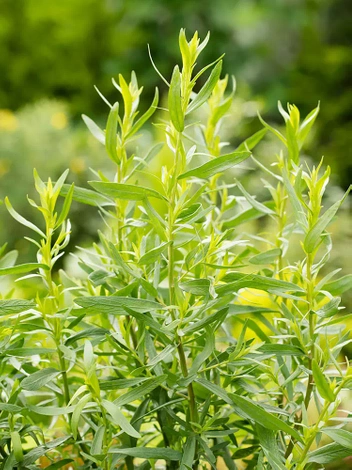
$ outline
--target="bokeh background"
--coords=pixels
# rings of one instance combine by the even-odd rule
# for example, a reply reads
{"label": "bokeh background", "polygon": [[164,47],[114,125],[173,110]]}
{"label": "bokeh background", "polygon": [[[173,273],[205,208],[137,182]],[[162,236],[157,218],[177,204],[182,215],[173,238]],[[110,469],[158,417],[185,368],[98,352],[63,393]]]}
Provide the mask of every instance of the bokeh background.
{"label": "bokeh background", "polygon": [[[202,37],[211,30],[211,40],[200,61],[203,66],[225,52],[224,72],[235,75],[237,88],[232,117],[225,126],[227,139],[233,143],[240,141],[261,127],[256,115],[257,109],[271,123],[282,125],[282,119],[277,110],[277,101],[295,103],[305,115],[321,101],[321,110],[313,135],[305,149],[308,158],[318,161],[323,155],[332,168],[331,200],[336,199],[352,180],[352,48],[352,0],[61,0],[0,0],[0,200],[7,194],[16,209],[30,219],[34,216],[25,196],[33,193],[32,170],[35,166],[44,179],[50,175],[54,180],[65,168],[70,168],[70,179],[81,186],[92,177],[88,167],[96,169],[110,167],[101,144],[94,140],[82,123],[81,113],[87,114],[103,126],[108,108],[93,89],[95,84],[111,102],[119,98],[110,78],[122,73],[127,77],[132,69],[136,71],[140,85],[144,86],[142,109],[150,105],[155,85],[165,94],[165,87],[151,65],[147,50],[149,42],[154,60],[163,74],[169,77],[174,64],[180,61],[178,46],[179,28],[185,27],[190,37],[196,29]],[[346,202],[339,220],[333,227],[335,246],[333,263],[347,273],[352,261],[351,222],[349,206]],[[29,234],[7,214],[4,206],[0,206],[0,244],[9,241],[10,247],[19,249],[23,261],[32,257],[31,245],[22,238]],[[72,245],[88,243],[95,235],[99,218],[95,209],[74,205],[72,209],[73,230]],[[280,149],[268,138],[255,154],[264,161]],[[255,171],[245,175],[247,185],[255,191],[263,187]],[[149,139],[153,138],[151,129]]]}

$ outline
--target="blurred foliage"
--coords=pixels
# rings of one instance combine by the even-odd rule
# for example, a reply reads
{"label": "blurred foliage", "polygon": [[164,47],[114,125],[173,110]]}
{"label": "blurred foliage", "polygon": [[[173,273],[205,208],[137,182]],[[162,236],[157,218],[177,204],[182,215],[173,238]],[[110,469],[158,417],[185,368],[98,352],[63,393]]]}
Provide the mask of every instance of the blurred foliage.
{"label": "blurred foliage", "polygon": [[[172,64],[179,59],[175,40],[181,27],[186,27],[190,33],[197,29],[203,34],[210,29],[212,36],[212,46],[204,55],[204,63],[216,59],[221,53],[226,52],[225,71],[237,76],[240,95],[246,98],[254,96],[266,103],[266,110],[276,120],[276,103],[278,99],[296,103],[305,114],[321,99],[322,105],[318,135],[312,150],[318,160],[323,153],[335,173],[340,175],[341,184],[346,187],[351,179],[351,158],[345,158],[352,144],[352,92],[349,85],[352,68],[351,40],[352,36],[352,12],[350,0],[223,0],[214,1],[172,0],[165,2],[157,0],[62,0],[56,3],[45,0],[0,0],[0,107],[13,110],[42,98],[53,97],[67,101],[72,115],[76,119],[81,112],[97,115],[103,112],[103,104],[98,96],[92,98],[91,88],[95,83],[109,99],[114,92],[109,79],[118,73],[127,74],[133,68],[149,93],[161,82],[150,66],[146,46],[149,42],[155,62],[162,72],[169,76]],[[150,101],[152,97],[145,94],[144,99]]]}

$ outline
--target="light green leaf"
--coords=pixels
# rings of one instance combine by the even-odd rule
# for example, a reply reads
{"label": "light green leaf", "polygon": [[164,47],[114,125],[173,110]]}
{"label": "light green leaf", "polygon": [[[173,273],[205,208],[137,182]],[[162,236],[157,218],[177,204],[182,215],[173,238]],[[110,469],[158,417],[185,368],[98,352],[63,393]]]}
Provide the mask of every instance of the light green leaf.
{"label": "light green leaf", "polygon": [[149,393],[162,384],[166,380],[167,376],[165,375],[161,375],[157,377],[152,377],[130,391],[122,395],[113,401],[116,406],[121,406],[134,402],[132,401],[140,400],[146,396]]}
{"label": "light green leaf", "polygon": [[142,313],[150,312],[152,310],[157,310],[162,309],[162,305],[154,301],[129,297],[111,296],[93,296],[91,297],[80,297],[75,299],[75,303],[84,308],[87,314],[97,314],[101,313],[117,315],[125,315],[126,313],[125,309],[126,307],[137,312]]}
{"label": "light green leaf", "polygon": [[118,448],[114,447],[109,449],[109,453],[122,454],[138,458],[147,459],[151,459],[156,460],[160,459],[176,461],[181,460],[182,454],[179,452],[170,448],[165,448],[159,447],[155,448],[147,447],[123,448]]}
{"label": "light green leaf", "polygon": [[254,134],[239,145],[236,149],[236,151],[240,151],[251,150],[259,143],[266,134],[268,129],[264,128]]}
{"label": "light green leaf", "polygon": [[115,404],[104,399],[103,398],[102,403],[107,412],[111,415],[114,423],[119,426],[124,432],[132,437],[136,438],[140,438],[141,436],[129,422],[119,409]]}
{"label": "light green leaf", "polygon": [[[109,198],[95,191],[86,188],[74,187],[73,194],[73,199],[78,202],[89,205],[94,206],[100,207],[109,206],[114,206],[115,202]],[[67,184],[64,184],[61,190],[60,194],[66,197],[71,187],[71,186]]]}
{"label": "light green leaf", "polygon": [[265,214],[274,214],[276,213],[267,206],[259,202],[250,195],[239,181],[235,179],[235,182],[237,186],[243,195],[252,207],[256,209],[256,210]]}
{"label": "light green leaf", "polygon": [[330,223],[336,214],[338,210],[348,195],[352,188],[352,184],[345,193],[343,197],[329,208],[318,220],[315,224],[310,230],[307,234],[304,243],[304,247],[307,253],[312,253],[316,248],[320,240],[320,238],[326,228]]}
{"label": "light green leaf", "polygon": [[56,369],[49,367],[38,371],[29,376],[24,378],[21,382],[21,386],[24,390],[33,391],[37,391],[48,383],[61,372]]}
{"label": "light green leaf", "polygon": [[31,229],[37,233],[42,237],[45,238],[45,234],[37,227],[32,223],[16,212],[14,208],[12,206],[8,198],[6,196],[5,200],[5,204],[7,209],[11,215],[16,221],[25,226]]}
{"label": "light green leaf", "polygon": [[[276,431],[282,431],[290,435],[302,443],[302,439],[300,435],[295,429],[293,423],[289,424],[273,415],[273,414],[268,412],[263,408],[248,398],[233,394],[229,394],[230,397],[235,405],[236,405],[237,411],[241,416],[245,418],[249,418],[264,427],[271,430]],[[278,408],[278,412],[280,411]]]}
{"label": "light green leaf", "polygon": [[61,415],[73,413],[75,409],[75,406],[58,407],[54,406],[45,406],[27,405],[28,409],[31,411],[40,415],[49,416],[59,416]]}
{"label": "light green leaf", "polygon": [[324,375],[315,359],[313,359],[312,364],[312,369],[314,380],[318,390],[321,397],[330,402],[334,402],[336,398],[330,386],[330,384],[328,380]]}
{"label": "light green leaf", "polygon": [[134,124],[128,133],[127,132],[126,139],[127,139],[136,133],[148,120],[154,113],[157,108],[159,99],[159,93],[158,88],[155,88],[155,92],[154,97],[152,103],[150,107]]}
{"label": "light green leaf", "polygon": [[68,215],[71,205],[73,197],[74,188],[74,184],[72,183],[69,190],[66,195],[63,207],[59,217],[56,223],[56,227],[59,227],[66,219]]}
{"label": "light green leaf", "polygon": [[209,295],[210,283],[211,282],[207,279],[196,279],[192,280],[186,281],[180,283],[179,286],[183,291],[190,293],[194,295],[202,296],[206,296]]}
{"label": "light green leaf", "polygon": [[222,60],[219,60],[214,67],[209,77],[201,89],[195,97],[188,106],[187,110],[187,114],[188,114],[199,108],[201,106],[207,101],[211,94],[219,79],[221,73],[222,67]]}
{"label": "light green leaf", "polygon": [[347,457],[351,457],[351,450],[337,443],[331,443],[311,452],[309,455],[308,462],[314,462],[320,464],[338,463],[341,460]]}
{"label": "light green leaf", "polygon": [[109,156],[115,163],[120,163],[119,158],[117,154],[117,128],[119,112],[119,104],[120,103],[116,102],[111,109],[108,118],[106,128],[105,145],[107,152]]}
{"label": "light green leaf", "polygon": [[106,196],[111,197],[116,199],[120,199],[138,201],[143,200],[148,197],[152,197],[165,200],[167,199],[156,190],[139,186],[119,183],[114,183],[95,181],[90,181],[89,184],[95,189]]}
{"label": "light green leaf", "polygon": [[30,301],[17,299],[11,299],[9,300],[0,300],[0,315],[17,314],[36,307],[36,303],[34,301]]}
{"label": "light green leaf", "polygon": [[281,249],[277,248],[275,248],[262,253],[260,253],[250,258],[249,261],[251,264],[258,265],[263,265],[270,264],[274,263],[281,254]]}
{"label": "light green leaf", "polygon": [[37,269],[41,269],[50,270],[49,266],[43,264],[37,263],[29,263],[25,264],[17,265],[16,266],[5,268],[1,268],[0,271],[0,276],[6,275],[21,274],[27,273]]}
{"label": "light green leaf", "polygon": [[323,285],[322,290],[325,290],[329,292],[334,296],[339,295],[352,288],[352,274],[348,274],[334,281],[329,282]]}
{"label": "light green leaf", "polygon": [[329,428],[323,428],[322,431],[326,434],[338,444],[342,445],[342,446],[352,450],[352,433],[349,431],[343,429]]}
{"label": "light green leaf", "polygon": [[162,243],[161,245],[145,253],[139,260],[138,264],[141,265],[148,265],[153,263],[158,260],[160,256],[171,243],[170,241],[168,242]]}
{"label": "light green leaf", "polygon": [[186,442],[183,449],[182,459],[180,465],[180,470],[188,470],[188,469],[193,467],[193,465],[195,454],[196,444],[196,440],[194,436],[191,436],[187,437]]}
{"label": "light green leaf", "polygon": [[71,428],[74,439],[77,439],[78,435],[78,428],[80,417],[81,419],[82,412],[84,408],[91,398],[91,394],[89,393],[81,398],[77,404],[73,407],[74,409],[72,416],[71,423]]}
{"label": "light green leaf", "polygon": [[227,284],[219,285],[215,288],[218,295],[225,295],[234,293],[243,288],[253,288],[269,292],[271,291],[290,292],[304,292],[303,288],[293,283],[263,276],[254,274],[248,274],[237,272],[231,272],[223,277],[221,280]]}
{"label": "light green leaf", "polygon": [[90,132],[96,139],[104,145],[105,145],[105,134],[95,122],[87,116],[83,114],[82,118]]}
{"label": "light green leaf", "polygon": [[23,460],[23,452],[20,434],[16,431],[14,431],[10,433],[11,436],[12,446],[15,458],[17,462],[22,462]]}
{"label": "light green leaf", "polygon": [[182,132],[184,129],[184,115],[182,107],[181,86],[181,76],[178,65],[176,65],[173,71],[168,96],[168,104],[170,116],[170,119],[175,128],[178,132]]}
{"label": "light green leaf", "polygon": [[191,177],[195,177],[205,179],[209,178],[217,174],[225,171],[240,163],[248,158],[252,154],[248,151],[236,152],[217,157],[206,163],[185,173],[182,174],[177,178],[182,179]]}
{"label": "light green leaf", "polygon": [[[250,221],[255,220],[266,215],[266,214],[252,207],[252,208],[240,212],[239,214],[232,218],[224,221],[223,226],[224,229],[234,228],[242,224]],[[265,206],[270,210],[275,209],[275,203],[272,201],[268,201],[261,204]]]}
{"label": "light green leaf", "polygon": [[106,426],[103,425],[99,426],[95,433],[92,443],[91,448],[91,454],[94,455],[98,455],[102,453],[102,449],[104,436],[105,432],[105,427]]}

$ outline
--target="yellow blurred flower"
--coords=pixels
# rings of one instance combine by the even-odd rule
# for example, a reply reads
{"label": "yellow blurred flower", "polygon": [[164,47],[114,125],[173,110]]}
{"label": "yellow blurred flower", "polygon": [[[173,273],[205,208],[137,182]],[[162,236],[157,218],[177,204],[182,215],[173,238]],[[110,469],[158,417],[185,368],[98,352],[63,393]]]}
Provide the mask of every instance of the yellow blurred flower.
{"label": "yellow blurred flower", "polygon": [[11,165],[9,160],[7,159],[0,159],[0,177],[1,177],[8,173]]}
{"label": "yellow blurred flower", "polygon": [[15,131],[18,127],[18,123],[17,119],[15,115],[11,110],[5,109],[0,109],[0,130],[9,131]]}
{"label": "yellow blurred flower", "polygon": [[75,157],[77,158],[73,158],[70,163],[70,170],[74,173],[81,173],[85,171],[86,167],[85,160],[81,157]]}
{"label": "yellow blurred flower", "polygon": [[56,129],[61,130],[67,127],[68,123],[68,120],[66,114],[63,112],[57,112],[53,114],[50,121],[52,126]]}

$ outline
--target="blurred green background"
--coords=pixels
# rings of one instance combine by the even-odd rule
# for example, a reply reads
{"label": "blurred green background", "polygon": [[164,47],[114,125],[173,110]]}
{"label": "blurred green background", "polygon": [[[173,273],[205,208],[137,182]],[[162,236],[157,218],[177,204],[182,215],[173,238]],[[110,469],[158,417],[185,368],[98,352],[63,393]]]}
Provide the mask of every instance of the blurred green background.
{"label": "blurred green background", "polygon": [[[174,63],[179,62],[178,39],[179,28],[185,27],[189,36],[197,29],[202,37],[211,30],[210,44],[201,57],[202,65],[212,61],[225,52],[224,72],[236,75],[237,87],[233,118],[226,126],[227,140],[236,143],[260,128],[256,113],[259,109],[266,120],[281,126],[281,117],[277,110],[277,100],[296,103],[305,115],[321,100],[321,112],[315,128],[315,134],[304,151],[317,162],[323,154],[326,162],[332,166],[334,194],[347,187],[352,178],[352,89],[350,85],[352,73],[352,10],[350,0],[131,0],[0,0],[0,199],[8,195],[16,209],[30,218],[33,210],[26,201],[26,194],[33,194],[32,168],[36,167],[44,179],[50,175],[54,180],[67,166],[71,169],[70,179],[81,185],[92,176],[87,168],[110,168],[103,149],[91,136],[82,123],[80,114],[85,113],[104,126],[107,108],[93,88],[95,84],[112,102],[119,98],[110,81],[120,73],[128,76],[132,69],[136,71],[140,84],[144,86],[142,110],[150,104],[156,84],[165,94],[165,87],[150,64],[147,48],[149,42],[154,60],[164,75],[170,76]],[[94,237],[98,218],[95,210],[74,205],[72,210],[73,230],[73,245],[84,243]],[[8,216],[2,205],[0,209],[0,243],[7,241],[20,250],[24,259],[30,256],[30,245],[21,239],[27,232]],[[347,268],[351,229],[350,219],[345,203],[344,214],[335,228],[337,245],[334,263]],[[258,179],[254,174],[247,177],[249,187],[256,188]],[[273,146],[263,146],[263,159],[275,151]],[[261,157],[260,148],[256,156]]]}

